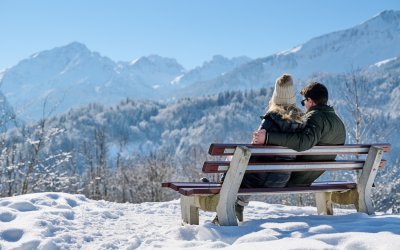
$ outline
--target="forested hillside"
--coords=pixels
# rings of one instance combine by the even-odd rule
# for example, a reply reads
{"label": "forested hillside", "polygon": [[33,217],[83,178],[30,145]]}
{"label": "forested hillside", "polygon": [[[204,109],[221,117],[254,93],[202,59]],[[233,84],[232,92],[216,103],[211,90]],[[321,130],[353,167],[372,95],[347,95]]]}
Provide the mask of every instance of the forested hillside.
{"label": "forested hillside", "polygon": [[[137,101],[126,99],[116,106],[108,107],[98,104],[94,104],[71,110],[65,114],[54,117],[46,117],[34,125],[21,124],[2,134],[1,180],[0,191],[2,196],[44,191],[59,191],[84,194],[90,198],[124,202],[160,201],[170,199],[174,194],[161,190],[160,183],[169,180],[194,180],[200,178],[202,162],[207,158],[208,145],[213,142],[232,142],[249,143],[251,138],[251,132],[257,128],[273,89],[260,89],[257,90],[224,92],[213,96],[182,99],[174,103],[162,103],[154,101]],[[375,197],[377,210],[384,211],[391,209],[397,212],[400,186],[398,179],[399,149],[397,145],[399,117],[396,104],[397,98],[387,98],[398,90],[399,74],[386,68],[378,68],[368,72],[356,71],[346,75],[315,75],[311,80],[323,81],[331,91],[331,102],[346,123],[348,134],[347,143],[391,142],[393,146],[387,165],[379,174],[376,182]],[[315,201],[308,196],[302,197],[268,197],[270,202],[277,202],[309,204]],[[355,177],[344,172],[337,175],[337,179],[350,179]],[[387,67],[392,65],[388,63],[379,67]],[[298,83],[298,88],[306,83]]]}

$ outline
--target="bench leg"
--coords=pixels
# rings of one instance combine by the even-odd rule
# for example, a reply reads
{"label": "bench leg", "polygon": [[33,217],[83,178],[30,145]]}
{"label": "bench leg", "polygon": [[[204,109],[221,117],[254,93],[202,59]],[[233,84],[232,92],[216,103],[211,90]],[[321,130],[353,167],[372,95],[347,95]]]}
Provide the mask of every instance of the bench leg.
{"label": "bench leg", "polygon": [[316,201],[317,209],[318,214],[331,215],[333,215],[333,209],[331,197],[332,193],[330,192],[323,192],[319,193],[316,193],[315,196]]}
{"label": "bench leg", "polygon": [[196,197],[192,196],[187,196],[181,195],[181,201],[180,199],[181,207],[181,213],[183,224],[188,223],[186,224],[197,225],[199,224],[199,209],[196,205],[196,200],[195,202]]}
{"label": "bench leg", "polygon": [[251,152],[248,148],[244,147],[237,147],[230,163],[230,166],[225,177],[220,193],[220,198],[218,204],[216,208],[219,224],[222,226],[237,226],[238,224],[235,211],[235,203],[237,198],[237,194],[240,186],[250,158]]}
{"label": "bench leg", "polygon": [[383,149],[378,147],[372,146],[369,151],[360,177],[358,181],[357,189],[358,195],[358,211],[366,213],[370,215],[374,214],[374,210],[373,205],[371,198],[371,192],[372,186],[378,170],[383,154]]}

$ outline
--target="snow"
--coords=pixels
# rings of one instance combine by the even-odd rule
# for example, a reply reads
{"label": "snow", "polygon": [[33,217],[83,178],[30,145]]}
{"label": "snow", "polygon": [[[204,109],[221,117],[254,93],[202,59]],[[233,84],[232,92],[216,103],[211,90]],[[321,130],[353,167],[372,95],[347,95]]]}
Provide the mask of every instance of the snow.
{"label": "snow", "polygon": [[178,76],[173,80],[171,82],[172,85],[179,84],[179,83],[181,79],[185,74],[182,74]]}
{"label": "snow", "polygon": [[211,223],[214,213],[200,212],[200,225],[180,225],[180,200],[137,204],[124,204],[102,201],[96,201],[88,199],[82,195],[74,195],[62,193],[37,193],[0,199],[0,249],[156,249],[213,249],[217,248],[238,249],[400,249],[400,215],[382,214],[370,216],[350,210],[336,209],[334,216],[317,216],[315,207],[296,207],[256,202],[251,202],[249,207],[245,210],[245,221],[237,227],[220,227]]}
{"label": "snow", "polygon": [[383,60],[374,64],[376,67],[381,67],[381,66],[391,62],[397,60],[397,57],[393,57],[395,58],[391,58],[389,59]]}
{"label": "snow", "polygon": [[137,58],[133,60],[129,63],[129,65],[133,65],[137,63],[139,61],[140,57],[138,58]]}
{"label": "snow", "polygon": [[295,47],[291,49],[282,51],[282,52],[277,53],[277,55],[288,55],[292,53],[295,53],[301,50],[302,46],[302,45]]}

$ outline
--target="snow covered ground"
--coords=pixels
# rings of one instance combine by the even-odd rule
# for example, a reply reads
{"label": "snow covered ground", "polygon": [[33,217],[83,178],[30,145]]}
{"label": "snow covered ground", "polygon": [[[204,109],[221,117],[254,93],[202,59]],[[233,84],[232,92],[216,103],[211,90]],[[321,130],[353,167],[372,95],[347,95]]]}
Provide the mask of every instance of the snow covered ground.
{"label": "snow covered ground", "polygon": [[81,195],[73,195],[62,193],[39,193],[0,199],[0,249],[132,249],[212,249],[216,248],[241,249],[400,249],[400,215],[380,214],[373,216],[357,213],[353,210],[336,210],[336,216],[317,216],[315,207],[295,207],[280,205],[273,205],[260,202],[251,202],[249,207],[245,212],[245,222],[238,227],[220,227],[211,223],[213,213],[201,213],[199,226],[190,225],[180,226],[180,208],[178,200],[157,203],[125,204],[90,200]]}

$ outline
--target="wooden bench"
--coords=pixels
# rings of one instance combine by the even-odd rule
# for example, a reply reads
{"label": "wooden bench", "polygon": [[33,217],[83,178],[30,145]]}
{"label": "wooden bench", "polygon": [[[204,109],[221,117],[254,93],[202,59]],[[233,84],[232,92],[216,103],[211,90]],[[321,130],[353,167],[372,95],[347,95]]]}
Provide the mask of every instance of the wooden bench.
{"label": "wooden bench", "polygon": [[[215,156],[232,156],[230,161],[205,161],[203,167],[203,173],[226,173],[223,183],[213,182],[208,183],[196,182],[170,182],[162,183],[162,187],[171,188],[181,194],[181,211],[183,223],[199,224],[199,197],[215,197],[218,193],[218,204],[216,208],[219,224],[223,226],[231,226],[238,225],[235,213],[235,202],[238,195],[258,195],[292,193],[315,193],[318,214],[333,214],[332,203],[332,194],[339,195],[351,192],[358,196],[354,203],[358,211],[373,215],[374,210],[371,198],[371,191],[378,168],[384,166],[386,161],[382,160],[383,153],[390,151],[390,144],[353,145],[331,146],[316,146],[306,151],[298,152],[284,147],[246,144],[210,144],[209,154]],[[359,171],[357,182],[315,182],[309,186],[303,187],[263,188],[240,188],[244,173],[254,172],[311,171],[323,171],[344,170]],[[301,161],[270,162],[254,163],[250,160],[252,155],[259,156],[316,155],[366,155],[365,159],[359,160],[338,160],[318,162],[312,161],[307,162]]]}

